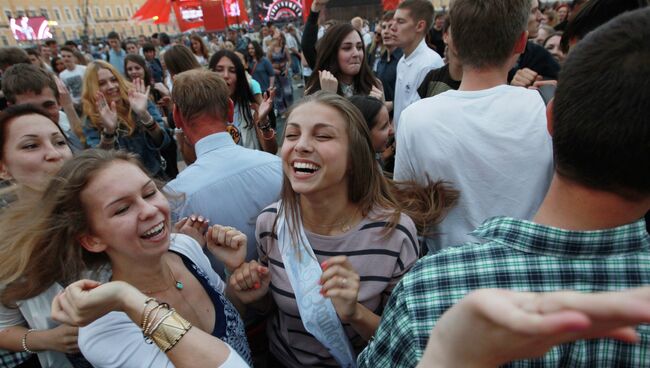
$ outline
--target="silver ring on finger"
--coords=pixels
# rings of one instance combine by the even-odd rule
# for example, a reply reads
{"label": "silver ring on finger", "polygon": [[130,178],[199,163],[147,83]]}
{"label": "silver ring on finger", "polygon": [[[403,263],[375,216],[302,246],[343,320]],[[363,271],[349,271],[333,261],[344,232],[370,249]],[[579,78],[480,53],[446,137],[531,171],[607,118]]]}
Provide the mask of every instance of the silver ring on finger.
{"label": "silver ring on finger", "polygon": [[343,288],[347,287],[347,282],[348,282],[347,278],[342,278],[340,284],[341,282],[341,287]]}

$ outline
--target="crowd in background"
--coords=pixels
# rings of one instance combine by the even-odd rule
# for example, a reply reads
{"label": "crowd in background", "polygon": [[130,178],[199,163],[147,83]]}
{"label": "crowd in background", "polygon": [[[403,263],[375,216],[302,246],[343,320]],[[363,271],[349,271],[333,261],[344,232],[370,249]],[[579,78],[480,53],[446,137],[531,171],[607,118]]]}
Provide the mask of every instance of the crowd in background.
{"label": "crowd in background", "polygon": [[405,0],[378,19],[326,19],[329,0],[314,0],[305,21],[240,26],[221,33],[157,34],[126,38],[113,31],[100,43],[47,40],[37,46],[0,48],[0,235],[0,367],[307,367],[521,366],[650,367],[649,213],[650,207],[650,11],[647,0],[578,0],[543,4],[536,0],[454,0],[448,12],[437,13],[428,0]]}

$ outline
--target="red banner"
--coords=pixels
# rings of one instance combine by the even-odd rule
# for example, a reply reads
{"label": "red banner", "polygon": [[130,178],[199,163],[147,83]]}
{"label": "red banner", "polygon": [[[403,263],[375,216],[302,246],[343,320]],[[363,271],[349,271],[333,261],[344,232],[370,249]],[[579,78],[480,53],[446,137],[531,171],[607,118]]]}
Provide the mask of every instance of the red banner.
{"label": "red banner", "polygon": [[226,15],[227,25],[239,25],[243,22],[248,22],[248,16],[243,0],[223,0],[224,11]]}
{"label": "red banner", "polygon": [[390,10],[394,10],[396,9],[400,2],[400,0],[382,0],[383,10],[386,11]]}
{"label": "red banner", "polygon": [[313,0],[302,0],[303,6],[303,21],[307,22],[306,21],[308,16],[311,10],[311,6],[313,2]]}
{"label": "red banner", "polygon": [[203,11],[200,0],[178,0],[173,2],[173,7],[179,27],[182,32],[186,31],[190,29],[204,26]]}
{"label": "red banner", "polygon": [[204,18],[203,16],[204,23],[204,27],[207,32],[223,31],[226,27],[226,20],[224,12],[223,4],[223,0],[205,0],[201,2],[203,10]]}

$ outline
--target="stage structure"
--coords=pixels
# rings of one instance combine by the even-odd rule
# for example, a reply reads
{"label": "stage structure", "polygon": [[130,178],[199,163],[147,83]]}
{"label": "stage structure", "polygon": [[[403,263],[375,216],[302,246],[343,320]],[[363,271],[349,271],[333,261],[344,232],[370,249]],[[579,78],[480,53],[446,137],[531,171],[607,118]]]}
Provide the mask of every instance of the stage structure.
{"label": "stage structure", "polygon": [[[165,24],[169,22],[172,11],[182,32],[197,28],[203,27],[207,32],[220,31],[249,22],[249,17],[243,0],[147,0],[133,15],[133,19],[144,21],[151,21],[155,24]],[[302,10],[310,8],[312,0],[277,0],[269,3],[264,21],[271,21],[295,18],[301,18],[306,19],[309,13]]]}

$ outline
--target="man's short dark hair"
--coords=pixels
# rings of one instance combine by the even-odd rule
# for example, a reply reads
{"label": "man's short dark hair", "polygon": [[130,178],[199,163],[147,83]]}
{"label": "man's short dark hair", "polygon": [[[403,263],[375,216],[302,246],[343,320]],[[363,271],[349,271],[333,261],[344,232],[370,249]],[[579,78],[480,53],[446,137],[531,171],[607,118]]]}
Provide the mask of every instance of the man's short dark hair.
{"label": "man's short dark hair", "polygon": [[52,75],[42,69],[30,64],[17,64],[7,69],[3,74],[2,89],[8,102],[14,104],[18,103],[15,96],[32,92],[35,94],[40,95],[45,88],[50,88],[58,102],[59,96],[57,85]]}
{"label": "man's short dark hair", "polygon": [[45,41],[45,45],[49,46],[53,45],[57,45],[57,43],[56,39],[48,39]]}
{"label": "man's short dark hair", "polygon": [[71,40],[66,40],[68,41],[65,41],[64,45],[67,46],[71,47],[76,48],[78,47],[77,43]]}
{"label": "man's short dark hair", "polygon": [[430,1],[426,0],[405,0],[399,4],[398,9],[408,10],[411,18],[418,22],[422,20],[426,23],[425,29],[425,33],[430,29],[432,25],[434,12],[434,8]]}
{"label": "man's short dark hair", "polygon": [[28,54],[22,49],[18,47],[0,47],[0,70],[4,70],[9,67],[16,64],[23,63],[31,64]]}
{"label": "man's short dark hair", "polygon": [[382,16],[382,22],[384,22],[392,20],[394,16],[395,12],[396,11],[390,10],[388,11],[386,11]]}
{"label": "man's short dark hair", "polygon": [[120,37],[118,33],[114,31],[108,32],[107,39],[115,39],[120,40]]}
{"label": "man's short dark hair", "polygon": [[67,51],[65,52],[69,52],[75,54],[75,49],[71,48],[73,47],[67,46],[63,46],[60,48],[60,52]]}
{"label": "man's short dark hair", "polygon": [[159,39],[160,43],[164,46],[169,45],[171,42],[171,40],[168,34],[164,33],[160,33],[159,35]]}
{"label": "man's short dark hair", "polygon": [[650,115],[650,40],[650,7],[641,10],[625,13],[595,30],[588,35],[572,49],[561,71],[553,108],[553,142],[556,171],[559,175],[591,188],[612,192],[631,199],[650,195],[650,125],[648,119]]}
{"label": "man's short dark hair", "polygon": [[590,32],[620,14],[629,11],[641,8],[648,5],[648,0],[591,0],[581,8],[576,15],[568,22],[562,38],[560,46],[564,53],[568,53],[569,49],[569,44],[572,39],[579,40],[583,38]]}
{"label": "man's short dark hair", "polygon": [[152,43],[146,42],[142,47],[143,54],[145,52],[154,51],[155,53],[155,47]]}
{"label": "man's short dark hair", "polygon": [[453,37],[453,44],[459,59],[463,65],[479,69],[490,67],[499,67],[509,61],[517,41],[526,30],[528,18],[531,8],[531,0],[454,0],[451,4],[449,16],[451,23],[451,33]]}

